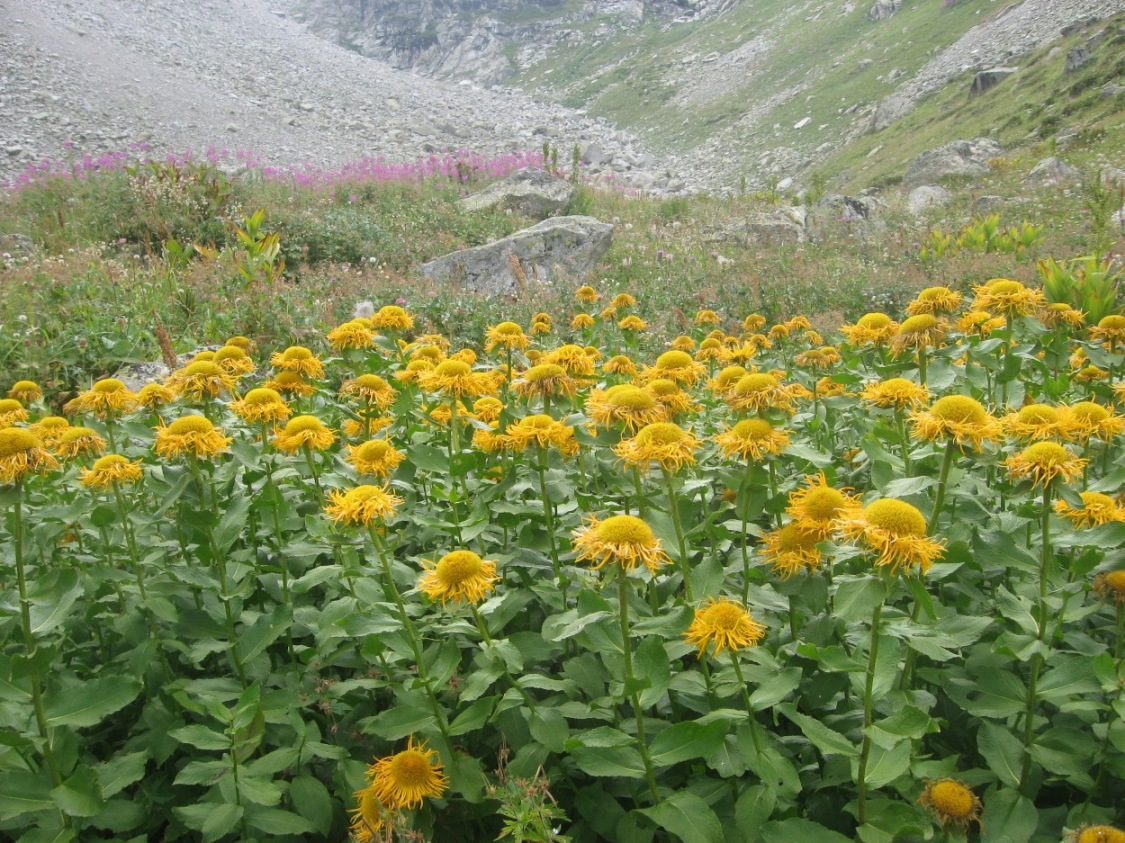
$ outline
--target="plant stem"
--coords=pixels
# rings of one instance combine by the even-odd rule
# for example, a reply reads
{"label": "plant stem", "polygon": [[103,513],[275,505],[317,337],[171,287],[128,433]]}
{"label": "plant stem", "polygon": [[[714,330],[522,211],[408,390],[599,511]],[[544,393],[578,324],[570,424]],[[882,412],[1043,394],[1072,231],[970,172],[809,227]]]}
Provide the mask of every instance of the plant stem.
{"label": "plant stem", "polygon": [[864,729],[857,778],[858,804],[858,821],[861,826],[866,824],[866,776],[871,747],[870,730],[873,724],[873,689],[879,642],[879,630],[883,605],[882,599],[874,608],[871,623],[871,637],[865,681],[864,698]]}
{"label": "plant stem", "polygon": [[684,581],[685,594],[688,602],[694,602],[686,544],[680,516],[678,502],[675,490],[674,477],[670,471],[662,466],[662,470],[665,479],[669,508],[677,540],[680,570]]}
{"label": "plant stem", "polygon": [[[523,699],[525,703],[531,711],[535,711],[535,702],[527,690],[520,686],[501,659],[503,674],[513,689],[517,691]],[[484,621],[475,605],[470,603],[470,609],[479,632],[486,644],[493,645],[493,640]]]}
{"label": "plant stem", "polygon": [[948,476],[954,460],[957,447],[956,440],[951,438],[947,442],[942,464],[940,470],[938,486],[933,507],[927,527],[927,536],[933,536],[943,507],[947,489]]}
{"label": "plant stem", "polygon": [[756,718],[747,685],[736,650],[729,649],[732,664],[739,684],[744,704],[746,708],[751,729],[751,735],[755,750],[760,755],[762,751],[759,734],[758,724]]}
{"label": "plant stem", "polygon": [[748,549],[749,491],[751,483],[753,464],[748,460],[736,501],[738,505],[741,525],[740,530],[740,547],[743,569],[742,603],[744,607],[748,606],[748,602],[750,582],[750,562]]}
{"label": "plant stem", "polygon": [[631,643],[628,620],[628,587],[626,570],[619,566],[616,571],[618,583],[619,613],[625,672],[625,694],[631,701],[637,726],[637,744],[644,764],[647,783],[654,803],[659,803],[660,799],[656,784],[651,758],[648,750],[642,709],[638,695],[634,689],[635,684],[631,650]]}
{"label": "plant stem", "polygon": [[559,556],[554,518],[554,508],[549,497],[546,477],[547,449],[542,445],[537,445],[537,460],[536,464],[544,513],[545,524],[548,535],[550,554],[556,580],[559,584],[564,608],[567,601],[567,594],[569,579],[564,576]]}
{"label": "plant stem", "polygon": [[902,450],[902,455],[904,466],[904,477],[911,477],[910,444],[906,431],[905,420],[901,408],[896,407],[894,413]]}
{"label": "plant stem", "polygon": [[[1049,529],[1051,510],[1051,482],[1044,484],[1042,495],[1041,530],[1042,534],[1041,561],[1039,575],[1039,604],[1037,608],[1037,641],[1041,644],[1045,642],[1048,619],[1047,597],[1049,568],[1052,558]],[[1018,789],[1026,797],[1032,764],[1031,749],[1034,737],[1035,717],[1038,679],[1044,662],[1044,656],[1039,652],[1035,652],[1032,656],[1026,708],[1024,715],[1024,757]]]}

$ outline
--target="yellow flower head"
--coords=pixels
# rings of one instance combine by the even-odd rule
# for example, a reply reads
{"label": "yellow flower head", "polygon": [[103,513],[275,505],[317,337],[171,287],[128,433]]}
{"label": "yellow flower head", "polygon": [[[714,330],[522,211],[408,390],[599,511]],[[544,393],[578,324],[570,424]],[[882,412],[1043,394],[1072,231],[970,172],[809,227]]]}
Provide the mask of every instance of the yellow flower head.
{"label": "yellow flower head", "polygon": [[912,412],[910,418],[915,436],[931,440],[953,440],[960,448],[970,443],[975,450],[980,450],[985,440],[995,440],[1000,434],[999,422],[975,399],[962,395],[951,395],[938,399],[929,409]]}
{"label": "yellow flower head", "polygon": [[216,397],[223,392],[234,392],[237,380],[214,361],[196,361],[172,373],[166,381],[166,386],[178,396],[184,396],[196,401],[203,400],[204,396]]}
{"label": "yellow flower head", "polygon": [[322,423],[317,417],[310,415],[300,415],[290,419],[284,428],[275,433],[274,444],[280,450],[292,454],[306,446],[318,451],[328,448],[335,440],[335,434]]}
{"label": "yellow flower head", "polygon": [[771,563],[774,572],[785,580],[802,571],[810,573],[820,567],[823,560],[823,555],[818,547],[821,537],[818,531],[806,528],[801,522],[791,522],[778,529],[765,535],[760,551],[763,557]]}
{"label": "yellow flower head", "polygon": [[276,390],[266,387],[260,387],[248,391],[242,399],[233,401],[228,405],[231,411],[248,423],[282,422],[290,418],[292,411]]}
{"label": "yellow flower head", "polygon": [[487,329],[486,334],[485,351],[490,352],[499,347],[510,349],[524,349],[530,344],[531,340],[524,332],[521,326],[511,321],[504,321]]}
{"label": "yellow flower head", "polygon": [[1006,326],[1008,320],[1002,316],[994,316],[985,310],[971,310],[959,318],[956,324],[957,330],[968,336],[976,336],[983,339]]}
{"label": "yellow flower head", "polygon": [[727,598],[709,598],[707,602],[694,612],[694,618],[684,636],[686,642],[698,648],[698,657],[703,657],[708,648],[712,649],[711,655],[718,658],[724,651],[731,652],[757,645],[765,635],[766,627],[754,620],[750,614],[742,605]]}
{"label": "yellow flower head", "polygon": [[584,330],[593,327],[596,323],[595,318],[589,314],[580,312],[573,317],[571,323],[572,330]]}
{"label": "yellow flower head", "polygon": [[1094,581],[1094,589],[1102,598],[1120,604],[1125,604],[1125,569],[1114,570],[1097,574]]}
{"label": "yellow flower head", "polygon": [[833,379],[830,375],[819,378],[815,386],[816,394],[822,397],[832,397],[853,394],[848,392],[845,384]]}
{"label": "yellow flower head", "polygon": [[576,300],[584,304],[590,304],[598,301],[599,297],[598,293],[590,285],[583,285],[576,291],[575,296]]}
{"label": "yellow flower head", "polygon": [[627,293],[619,293],[612,299],[610,306],[616,309],[625,309],[631,307],[636,306],[637,302],[633,296]]}
{"label": "yellow flower head", "polygon": [[469,364],[461,360],[449,359],[436,365],[433,369],[421,372],[418,377],[420,387],[431,392],[439,392],[458,397],[469,397],[490,394],[493,390],[493,380],[482,373],[474,372]]}
{"label": "yellow flower head", "polygon": [[149,383],[142,387],[136,394],[138,406],[144,407],[153,413],[160,407],[170,403],[175,400],[175,393],[164,384],[156,383]]}
{"label": "yellow flower head", "polygon": [[572,428],[546,414],[535,414],[521,419],[507,428],[508,442],[511,448],[522,451],[532,446],[547,448],[554,447],[567,456],[572,456],[578,453],[579,447]]}
{"label": "yellow flower head", "polygon": [[1060,408],[1060,415],[1065,417],[1064,425],[1069,439],[1083,443],[1094,437],[1107,440],[1125,431],[1125,418],[1115,415],[1104,407],[1092,401],[1082,401],[1069,406]]}
{"label": "yellow flower head", "polygon": [[8,485],[20,482],[28,473],[45,471],[58,468],[58,464],[54,457],[44,448],[41,440],[29,430],[15,427],[0,429],[0,484]]}
{"label": "yellow flower head", "polygon": [[1097,326],[1090,328],[1089,335],[1091,340],[1105,344],[1112,350],[1125,341],[1125,316],[1117,314],[1111,314],[1104,317],[1099,321]]}
{"label": "yellow flower head", "polygon": [[745,317],[742,324],[742,329],[747,333],[753,333],[759,331],[766,323],[766,319],[762,314],[752,313]]}
{"label": "yellow flower head", "polygon": [[671,418],[682,413],[692,412],[699,409],[699,405],[692,401],[691,397],[681,389],[677,383],[665,378],[658,378],[648,382],[646,386],[656,398],[657,402],[663,406],[668,417]]}
{"label": "yellow flower head", "polygon": [[425,797],[440,797],[448,787],[448,780],[436,752],[423,743],[415,745],[412,737],[407,749],[392,756],[380,759],[368,769],[371,790],[383,807],[389,810],[405,809],[420,807]]}
{"label": "yellow flower head", "polygon": [[908,318],[900,324],[896,333],[891,342],[892,351],[897,355],[908,349],[919,349],[938,346],[942,341],[948,330],[948,323],[928,313],[923,313]]}
{"label": "yellow flower head", "polygon": [[369,437],[393,424],[394,420],[388,416],[381,416],[377,417],[369,417],[362,419],[349,419],[342,421],[341,430],[343,434],[349,437],[363,436]]}
{"label": "yellow flower head", "polygon": [[39,400],[42,396],[42,389],[35,382],[28,380],[18,380],[7,392],[8,397],[24,403],[31,403]]}
{"label": "yellow flower head", "polygon": [[368,474],[383,478],[388,475],[405,459],[405,455],[393,447],[386,439],[373,439],[356,446],[349,446],[348,462],[352,464],[360,475]]}
{"label": "yellow flower head", "polygon": [[1085,316],[1083,312],[1075,309],[1065,302],[1055,302],[1048,304],[1039,311],[1038,318],[1044,325],[1050,328],[1070,328],[1074,329],[1081,328],[1085,323]]}
{"label": "yellow flower head", "polygon": [[351,820],[350,833],[356,843],[380,843],[384,839],[381,832],[390,810],[384,808],[372,789],[369,785],[355,793],[357,803],[355,808],[351,810]]}
{"label": "yellow flower head", "polygon": [[221,429],[215,427],[206,417],[199,415],[186,415],[157,430],[154,448],[159,456],[173,458],[189,453],[197,457],[211,457],[226,450],[232,440],[224,435]]}
{"label": "yellow flower head", "polygon": [[495,562],[482,560],[478,554],[468,550],[457,550],[443,556],[436,562],[424,561],[425,572],[419,579],[418,588],[432,600],[440,600],[443,604],[450,600],[478,603],[485,599],[494,588],[499,579]]}
{"label": "yellow flower head", "polygon": [[322,379],[325,375],[323,364],[308,348],[301,346],[290,346],[282,352],[275,352],[271,357],[271,365],[282,371],[295,373],[307,378]]}
{"label": "yellow flower head", "polygon": [[577,553],[577,562],[589,561],[596,570],[609,563],[616,562],[625,570],[631,570],[642,562],[653,574],[669,560],[652,530],[642,519],[629,515],[617,515],[601,521],[590,515],[588,525],[575,532],[573,546]]}
{"label": "yellow flower head", "polygon": [[504,409],[504,404],[497,398],[490,396],[486,396],[476,400],[472,406],[472,417],[484,423],[489,423],[498,421]]}
{"label": "yellow flower head", "polygon": [[611,374],[619,374],[631,376],[635,376],[638,372],[636,365],[627,355],[615,355],[607,360],[602,368],[604,372]]}
{"label": "yellow flower head", "polygon": [[215,351],[209,350],[203,350],[196,353],[192,358],[190,362],[214,362],[215,355]]}
{"label": "yellow flower head", "polygon": [[316,393],[316,387],[312,384],[308,383],[300,373],[295,371],[280,371],[272,378],[266,381],[263,386],[273,389],[282,394],[300,397],[307,397]]}
{"label": "yellow flower head", "polygon": [[121,380],[114,378],[107,378],[98,381],[89,389],[67,404],[83,412],[92,412],[98,419],[129,412],[137,406],[137,396],[127,388]]}
{"label": "yellow flower head", "polygon": [[698,441],[694,435],[672,422],[655,422],[644,427],[632,438],[621,441],[614,449],[619,458],[626,464],[646,471],[652,462],[657,463],[665,471],[677,471],[685,465],[694,464]]}
{"label": "yellow flower head", "polygon": [[797,394],[792,388],[781,384],[773,374],[762,372],[755,372],[742,376],[725,395],[726,402],[735,409],[746,412],[760,413],[768,409],[778,409],[790,414],[795,412],[793,401]]}
{"label": "yellow flower head", "polygon": [[379,308],[381,309],[370,317],[372,327],[379,330],[388,330],[403,331],[412,329],[414,324],[412,317],[402,308],[396,305],[389,305]]}
{"label": "yellow flower head", "polygon": [[816,534],[818,542],[828,538],[834,530],[834,521],[853,516],[862,505],[860,499],[844,490],[837,489],[829,485],[824,473],[806,477],[807,486],[789,493],[787,511],[801,527]]}
{"label": "yellow flower head", "polygon": [[618,384],[606,390],[595,390],[588,396],[584,410],[597,425],[606,428],[621,425],[629,432],[634,434],[644,426],[666,420],[667,415],[664,406],[659,403],[653,393],[647,389],[629,384]]}
{"label": "yellow flower head", "polygon": [[621,330],[628,331],[634,331],[639,332],[647,329],[647,323],[642,319],[634,314],[629,314],[618,321],[617,325]]}
{"label": "yellow flower head", "polygon": [[368,324],[359,320],[351,320],[336,327],[327,333],[327,339],[335,350],[352,349],[367,349],[373,347],[375,343],[376,334]]}
{"label": "yellow flower head", "polygon": [[915,315],[925,313],[934,314],[951,313],[956,311],[961,305],[963,297],[960,292],[956,292],[945,286],[936,286],[923,289],[907,307],[908,314]]}
{"label": "yellow flower head", "polygon": [[246,353],[251,355],[256,353],[258,348],[256,343],[252,340],[244,336],[236,335],[226,340],[225,345],[230,346],[236,346],[244,350]]}
{"label": "yellow flower head", "polygon": [[140,480],[143,474],[140,461],[130,461],[125,457],[119,454],[110,454],[97,459],[89,469],[83,469],[80,473],[80,482],[89,488],[106,489],[115,486],[130,485]]}
{"label": "yellow flower head", "polygon": [[921,574],[926,573],[936,558],[942,554],[942,543],[927,537],[927,523],[920,511],[909,503],[893,498],[883,498],[869,504],[857,513],[845,517],[837,522],[837,529],[848,539],[858,541],[876,553],[878,566],[889,566],[891,575],[904,568],[917,567]]}
{"label": "yellow flower head", "polygon": [[1034,441],[1061,437],[1065,438],[1067,433],[1066,426],[1069,417],[1057,408],[1045,404],[1033,403],[1024,406],[1017,412],[1005,416],[1001,421],[1002,427],[1007,434],[1026,441]]}
{"label": "yellow flower head", "polygon": [[695,315],[693,319],[693,323],[698,326],[709,325],[716,325],[720,323],[720,318],[714,310],[706,309],[700,309]]}
{"label": "yellow flower head", "polygon": [[818,369],[830,368],[840,362],[841,357],[837,349],[831,346],[823,346],[804,351],[798,354],[794,360],[796,365],[803,368]]}
{"label": "yellow flower head", "polygon": [[721,397],[725,397],[738,381],[748,373],[745,367],[736,364],[726,366],[707,382],[707,388],[712,392]]}
{"label": "yellow flower head", "polygon": [[980,824],[980,817],[983,806],[980,800],[969,787],[954,778],[945,778],[927,783],[917,802],[933,813],[943,828],[950,824],[958,826],[963,832],[967,832],[972,823]]}
{"label": "yellow flower head", "polygon": [[544,354],[540,361],[540,365],[553,364],[563,367],[569,375],[581,377],[593,374],[596,361],[589,355],[584,347],[573,344],[566,344]]}
{"label": "yellow flower head", "polygon": [[1026,315],[1034,313],[1046,303],[1044,295],[1041,291],[1028,288],[1018,281],[1002,278],[996,278],[974,288],[974,298],[971,309],[1010,316],[1014,314]]}
{"label": "yellow flower head", "polygon": [[1102,493],[1089,491],[1079,492],[1082,502],[1082,506],[1078,508],[1071,507],[1066,500],[1059,498],[1054,505],[1055,511],[1073,523],[1076,528],[1087,528],[1113,522],[1125,521],[1125,510],[1111,497]]}
{"label": "yellow flower head", "polygon": [[705,373],[705,367],[698,362],[686,351],[674,349],[661,354],[658,358],[654,367],[646,367],[642,374],[642,378],[647,381],[655,379],[666,379],[685,386],[694,386]]}
{"label": "yellow flower head", "polygon": [[349,526],[369,526],[373,520],[378,519],[385,521],[393,516],[402,502],[400,497],[390,492],[388,486],[360,485],[345,492],[333,490],[328,492],[329,502],[324,509],[326,517],[337,523]]}
{"label": "yellow flower head", "polygon": [[246,351],[237,346],[224,346],[215,352],[213,361],[229,374],[236,377],[242,376],[254,372],[256,367]]}
{"label": "yellow flower head", "polygon": [[1106,825],[1087,825],[1076,830],[1067,835],[1066,839],[1067,843],[1125,843],[1125,832],[1115,827]]}
{"label": "yellow flower head", "polygon": [[1087,461],[1072,454],[1068,449],[1057,443],[1050,441],[1040,441],[1028,447],[1004,461],[1014,479],[1030,477],[1034,486],[1046,486],[1060,476],[1067,482],[1081,475],[1082,470]]}
{"label": "yellow flower head", "polygon": [[702,362],[711,361],[718,363],[724,362],[728,358],[729,353],[726,347],[720,339],[713,337],[708,337],[701,342],[698,350],[695,355],[695,359]]}
{"label": "yellow flower head", "polygon": [[14,398],[4,398],[0,400],[0,427],[5,427],[14,425],[27,420],[29,415],[26,409],[20,401]]}
{"label": "yellow flower head", "polygon": [[761,461],[768,456],[782,453],[790,443],[789,434],[782,430],[777,430],[768,420],[760,418],[748,418],[738,422],[732,427],[718,434],[714,438],[726,456]]}
{"label": "yellow flower head", "polygon": [[341,395],[357,397],[364,401],[374,404],[380,408],[385,409],[395,402],[397,393],[384,378],[373,374],[364,374],[344,382],[339,391]]}
{"label": "yellow flower head", "polygon": [[517,393],[525,397],[538,396],[572,396],[576,394],[578,389],[578,382],[568,374],[567,370],[560,365],[553,363],[542,363],[529,368],[523,375],[512,382],[513,387]]}
{"label": "yellow flower head", "polygon": [[53,448],[63,434],[70,426],[69,420],[59,416],[46,416],[31,424],[28,429],[41,440],[44,447]]}
{"label": "yellow flower head", "polygon": [[105,449],[107,441],[89,427],[74,426],[68,428],[60,437],[55,447],[56,454],[65,459],[70,459],[89,454],[101,454]]}

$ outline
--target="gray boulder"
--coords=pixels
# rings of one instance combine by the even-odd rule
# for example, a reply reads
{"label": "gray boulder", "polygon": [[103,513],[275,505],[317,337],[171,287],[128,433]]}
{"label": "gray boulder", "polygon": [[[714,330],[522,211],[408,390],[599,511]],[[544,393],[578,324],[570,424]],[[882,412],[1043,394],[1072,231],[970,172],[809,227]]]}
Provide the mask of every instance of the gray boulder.
{"label": "gray boulder", "polygon": [[976,197],[972,202],[970,209],[971,214],[976,215],[985,215],[1001,212],[1011,203],[1007,198],[993,194],[987,194]]}
{"label": "gray boulder", "polygon": [[1064,71],[1066,73],[1074,72],[1092,60],[1093,57],[1088,46],[1084,45],[1073,48],[1068,51]]}
{"label": "gray boulder", "polygon": [[515,211],[533,218],[543,219],[565,207],[573,199],[577,188],[569,182],[556,178],[546,171],[534,168],[524,168],[514,172],[507,177],[461,200],[461,209],[471,212],[499,208]]}
{"label": "gray boulder", "polygon": [[909,213],[916,216],[920,215],[930,208],[946,204],[950,199],[950,193],[943,187],[932,185],[923,185],[913,189],[908,195],[907,206]]}
{"label": "gray boulder", "polygon": [[460,283],[470,290],[490,295],[513,294],[529,284],[550,284],[562,277],[583,278],[590,273],[611,244],[614,227],[588,216],[568,216],[550,219],[491,243],[445,255],[423,264],[419,271],[422,276],[436,281]]}
{"label": "gray boulder", "polygon": [[908,166],[904,176],[904,185],[910,187],[935,183],[952,176],[967,176],[974,177],[986,175],[989,171],[989,161],[1004,154],[1005,150],[994,139],[981,137],[973,140],[958,140],[921,154]]}
{"label": "gray boulder", "polygon": [[778,208],[770,213],[753,213],[746,220],[738,223],[708,226],[703,229],[703,237],[705,241],[717,244],[722,243],[743,246],[766,244],[793,244],[805,241],[805,227],[806,217],[803,207]]}
{"label": "gray boulder", "polygon": [[1023,183],[1030,186],[1049,186],[1074,184],[1082,180],[1081,171],[1074,167],[1065,163],[1056,157],[1049,157],[1039,162],[1028,174]]}
{"label": "gray boulder", "polygon": [[869,19],[873,21],[880,21],[885,20],[891,17],[901,8],[903,0],[877,0],[868,12]]}
{"label": "gray boulder", "polygon": [[840,194],[830,194],[823,197],[809,212],[807,220],[807,229],[812,239],[819,241],[831,236],[864,236],[871,232],[882,230],[886,226],[881,215],[886,203],[874,196],[855,196]]}
{"label": "gray boulder", "polygon": [[1009,67],[998,67],[980,71],[975,74],[970,90],[970,96],[976,96],[990,89],[1009,76],[1017,71],[1019,68]]}

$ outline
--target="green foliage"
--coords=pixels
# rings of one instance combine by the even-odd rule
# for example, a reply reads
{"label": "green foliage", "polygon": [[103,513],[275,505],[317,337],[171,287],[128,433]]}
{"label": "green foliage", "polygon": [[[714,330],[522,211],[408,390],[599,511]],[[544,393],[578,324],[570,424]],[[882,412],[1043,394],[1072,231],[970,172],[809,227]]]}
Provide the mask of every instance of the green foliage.
{"label": "green foliage", "polygon": [[1120,312],[1120,293],[1125,274],[1115,258],[1091,255],[1060,262],[1049,257],[1039,261],[1037,267],[1049,302],[1064,302],[1085,314],[1088,322],[1095,326],[1103,317]]}

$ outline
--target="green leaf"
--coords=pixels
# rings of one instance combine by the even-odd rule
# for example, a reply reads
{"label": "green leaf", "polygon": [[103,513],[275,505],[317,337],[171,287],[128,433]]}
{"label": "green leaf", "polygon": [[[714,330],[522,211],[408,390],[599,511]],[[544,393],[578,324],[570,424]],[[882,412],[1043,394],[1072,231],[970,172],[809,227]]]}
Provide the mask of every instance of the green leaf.
{"label": "green leaf", "polygon": [[267,647],[279,638],[290,626],[292,622],[292,609],[288,606],[282,605],[276,607],[272,612],[261,616],[247,629],[243,629],[239,635],[239,653],[244,665],[248,664]]}
{"label": "green leaf", "polygon": [[771,789],[759,784],[747,788],[738,799],[735,808],[735,815],[737,826],[745,843],[754,843],[761,839],[760,829],[773,813],[776,803],[776,793]]}
{"label": "green leaf", "polygon": [[488,722],[496,705],[498,699],[495,695],[479,699],[459,714],[449,726],[449,734],[454,736],[468,733],[477,730]]}
{"label": "green leaf", "polygon": [[254,498],[248,495],[236,495],[227,498],[224,503],[224,511],[221,519],[214,532],[215,542],[219,553],[225,555],[242,533],[246,525],[246,517]]}
{"label": "green leaf", "polygon": [[898,478],[889,482],[880,490],[880,494],[885,497],[903,498],[918,494],[936,485],[937,481],[932,477],[920,476],[922,477],[910,477]]}
{"label": "green leaf", "polygon": [[612,747],[585,747],[581,746],[570,750],[570,756],[582,771],[588,775],[599,777],[620,777],[640,779],[645,778],[645,767],[639,752],[634,746]]}
{"label": "green leaf", "polygon": [[977,695],[965,706],[968,712],[980,717],[993,718],[1003,718],[1023,712],[1026,708],[1027,689],[1021,679],[1013,673],[1002,671],[985,672],[977,678]]}
{"label": "green leaf", "polygon": [[131,703],[141,691],[141,683],[125,676],[109,676],[96,679],[78,686],[71,686],[49,700],[46,706],[46,718],[48,725],[53,727],[68,725],[80,728],[96,725],[109,715]]}
{"label": "green leaf", "polygon": [[882,579],[869,576],[854,578],[840,577],[834,601],[834,615],[848,621],[870,621],[874,608],[885,600],[887,589]]}
{"label": "green leaf", "polygon": [[799,687],[802,675],[801,669],[796,667],[782,669],[759,687],[750,697],[751,704],[755,711],[761,711],[777,704]]}
{"label": "green leaf", "polygon": [[647,708],[659,702],[666,692],[671,681],[671,672],[670,661],[663,642],[656,636],[645,637],[634,653],[634,665],[636,676],[641,679],[647,680],[648,684],[640,693],[640,700],[643,708]]}
{"label": "green leaf", "polygon": [[243,813],[242,807],[231,803],[201,803],[174,808],[173,811],[188,827],[201,832],[204,843],[212,843],[234,830],[242,819]]}
{"label": "green leaf", "polygon": [[978,732],[977,742],[978,750],[990,769],[995,773],[1002,783],[1012,787],[1018,787],[1020,781],[1024,751],[1022,743],[1004,726],[988,721],[983,721]]}
{"label": "green leaf", "polygon": [[137,752],[116,756],[96,768],[101,791],[104,798],[109,798],[120,792],[126,787],[142,779],[145,775],[148,758],[148,752]]}
{"label": "green leaf", "polygon": [[556,708],[540,707],[533,712],[529,722],[529,728],[533,738],[552,752],[559,753],[564,751],[567,739],[571,736],[568,723],[561,713]]}
{"label": "green leaf", "polygon": [[51,793],[52,787],[49,779],[31,772],[21,771],[0,772],[0,820],[8,820],[26,813],[45,810],[53,810],[54,804]]}
{"label": "green leaf", "polygon": [[327,788],[320,780],[308,775],[301,775],[294,778],[290,784],[289,794],[293,804],[299,814],[324,833],[331,829],[334,811],[333,800]]}
{"label": "green leaf", "polygon": [[708,805],[700,797],[689,791],[681,790],[674,792],[662,801],[650,808],[637,811],[646,816],[659,826],[687,843],[724,843],[724,836],[722,826],[718,818]]}
{"label": "green leaf", "polygon": [[659,767],[669,766],[688,759],[708,757],[722,745],[728,725],[722,720],[716,720],[704,726],[695,721],[685,721],[674,724],[660,732],[655,738],[649,748],[651,760],[654,766]]}
{"label": "green leaf", "polygon": [[279,803],[282,795],[280,786],[267,780],[240,775],[238,783],[238,790],[243,799],[257,805],[268,806],[273,806]]}
{"label": "green leaf", "polygon": [[202,750],[225,750],[230,748],[231,740],[227,735],[217,732],[201,725],[191,725],[169,731],[168,735],[176,740]]}
{"label": "green leaf", "polygon": [[1014,789],[1003,788],[985,794],[983,815],[986,819],[981,839],[986,843],[1006,843],[1010,841],[1022,842],[1030,840],[1039,824],[1038,812],[1030,799],[1021,795]]}
{"label": "green leaf", "polygon": [[412,734],[425,731],[435,722],[433,713],[424,709],[401,705],[396,706],[381,713],[370,720],[364,728],[364,732],[374,734],[387,740],[399,740]]}
{"label": "green leaf", "polygon": [[1090,759],[1096,757],[1097,747],[1094,739],[1089,732],[1070,727],[1057,726],[1049,729],[1037,738],[1031,748],[1032,757],[1045,769],[1058,775],[1067,776],[1087,776],[1091,768]]}
{"label": "green leaf", "polygon": [[78,572],[71,567],[60,571],[51,571],[40,578],[29,588],[31,629],[33,636],[39,636],[54,629],[65,621],[72,606],[83,593],[83,587],[78,581]]}
{"label": "green leaf", "polygon": [[870,788],[879,788],[891,783],[908,771],[911,758],[911,741],[903,740],[889,750],[876,743],[871,744],[869,763],[867,770],[866,782]]}
{"label": "green leaf", "polygon": [[848,838],[817,823],[809,820],[798,818],[792,818],[786,820],[771,822],[761,827],[761,835],[765,843],[794,843],[808,841],[818,843],[852,843]]}
{"label": "green leaf", "polygon": [[858,749],[843,735],[831,729],[816,719],[798,712],[793,705],[788,703],[777,706],[775,710],[779,711],[798,726],[811,743],[826,755],[836,754],[853,757],[858,755]]}
{"label": "green leaf", "polygon": [[100,789],[96,772],[91,768],[80,765],[69,778],[50,792],[56,806],[66,815],[80,817],[90,817],[96,815],[104,805],[103,796]]}

